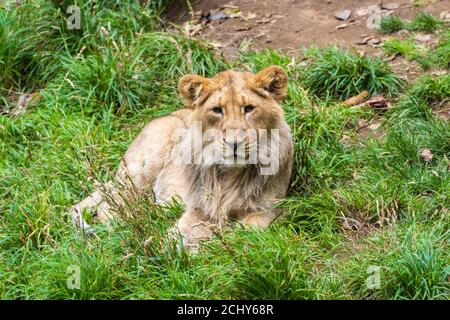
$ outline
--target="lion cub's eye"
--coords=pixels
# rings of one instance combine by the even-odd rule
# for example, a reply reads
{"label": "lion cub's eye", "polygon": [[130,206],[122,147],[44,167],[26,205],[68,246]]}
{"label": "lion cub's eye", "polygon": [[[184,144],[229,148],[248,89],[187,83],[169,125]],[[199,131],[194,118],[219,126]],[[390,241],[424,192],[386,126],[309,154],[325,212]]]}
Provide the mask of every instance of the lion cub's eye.
{"label": "lion cub's eye", "polygon": [[215,107],[211,109],[213,112],[219,114],[223,114],[223,111],[221,107]]}
{"label": "lion cub's eye", "polygon": [[247,113],[248,113],[252,112],[255,108],[255,107],[251,105],[248,105],[244,107],[244,112]]}

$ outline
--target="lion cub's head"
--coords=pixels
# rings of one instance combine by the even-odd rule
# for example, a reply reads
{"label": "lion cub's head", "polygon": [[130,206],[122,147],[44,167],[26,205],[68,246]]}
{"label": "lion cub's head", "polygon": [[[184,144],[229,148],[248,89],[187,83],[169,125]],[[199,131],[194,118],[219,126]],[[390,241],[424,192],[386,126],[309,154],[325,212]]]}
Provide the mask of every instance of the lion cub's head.
{"label": "lion cub's head", "polygon": [[196,148],[202,151],[202,164],[241,165],[258,164],[262,161],[258,156],[258,151],[270,149],[269,142],[274,136],[273,132],[284,126],[284,113],[278,103],[286,96],[287,82],[288,78],[286,72],[278,66],[271,66],[261,71],[255,75],[247,72],[229,71],[222,72],[211,78],[207,78],[197,75],[186,75],[179,81],[179,90],[187,107],[193,110],[192,115],[197,127],[197,138],[200,131],[202,136],[201,147]]}

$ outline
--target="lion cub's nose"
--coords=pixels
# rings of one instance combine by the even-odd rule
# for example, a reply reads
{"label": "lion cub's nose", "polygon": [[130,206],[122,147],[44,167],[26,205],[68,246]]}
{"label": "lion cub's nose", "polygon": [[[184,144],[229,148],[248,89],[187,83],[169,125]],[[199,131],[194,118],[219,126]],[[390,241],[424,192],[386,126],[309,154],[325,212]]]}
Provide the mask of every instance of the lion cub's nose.
{"label": "lion cub's nose", "polygon": [[244,139],[238,139],[240,138],[232,139],[228,139],[224,138],[224,142],[233,150],[235,155],[236,155],[239,147],[244,143]]}

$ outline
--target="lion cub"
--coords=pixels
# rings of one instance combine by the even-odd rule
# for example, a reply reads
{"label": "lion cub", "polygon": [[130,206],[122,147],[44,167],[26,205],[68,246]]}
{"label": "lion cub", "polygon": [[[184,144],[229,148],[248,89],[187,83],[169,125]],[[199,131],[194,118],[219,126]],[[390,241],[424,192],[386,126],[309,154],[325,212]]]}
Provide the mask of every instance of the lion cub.
{"label": "lion cub", "polygon": [[275,203],[286,195],[291,175],[293,162],[293,145],[290,131],[279,103],[286,94],[288,77],[285,71],[277,66],[271,66],[254,75],[246,72],[229,71],[221,72],[211,79],[196,75],[186,75],[179,81],[179,91],[185,103],[185,108],[164,117],[153,120],[145,127],[130,146],[123,158],[116,176],[116,188],[111,182],[71,208],[72,219],[79,228],[90,228],[81,217],[82,208],[96,207],[95,214],[100,221],[104,221],[114,215],[113,209],[107,200],[106,194],[120,205],[123,201],[123,193],[119,196],[117,184],[130,192],[143,192],[151,188],[158,202],[164,202],[178,196],[185,205],[185,212],[175,224],[172,233],[182,237],[185,247],[196,246],[200,241],[212,237],[212,227],[222,227],[232,218],[246,225],[254,225],[266,228],[279,213],[274,207]]}

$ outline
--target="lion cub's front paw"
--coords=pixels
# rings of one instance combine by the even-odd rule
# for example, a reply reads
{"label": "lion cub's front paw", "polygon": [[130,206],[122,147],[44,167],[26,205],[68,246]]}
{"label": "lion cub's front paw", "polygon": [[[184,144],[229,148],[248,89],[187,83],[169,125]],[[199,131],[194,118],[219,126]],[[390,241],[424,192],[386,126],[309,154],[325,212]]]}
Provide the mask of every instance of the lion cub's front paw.
{"label": "lion cub's front paw", "polygon": [[216,226],[207,222],[198,222],[190,226],[181,226],[177,225],[171,228],[168,233],[169,239],[178,241],[187,251],[192,252],[197,252],[199,248],[201,242],[210,239],[213,235],[213,231]]}

